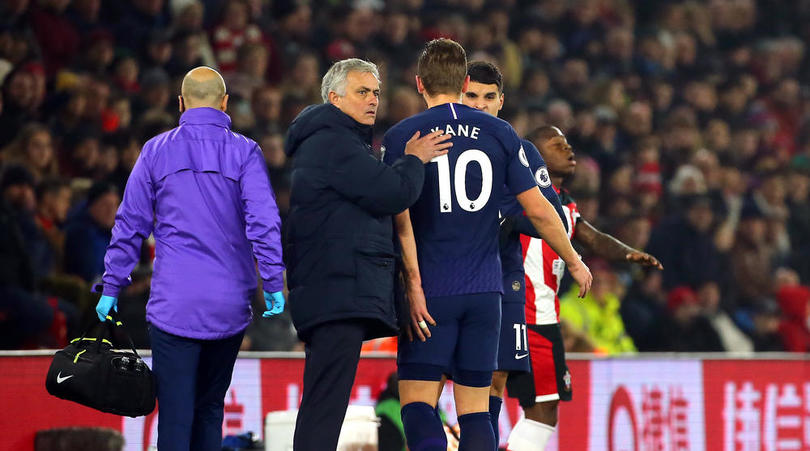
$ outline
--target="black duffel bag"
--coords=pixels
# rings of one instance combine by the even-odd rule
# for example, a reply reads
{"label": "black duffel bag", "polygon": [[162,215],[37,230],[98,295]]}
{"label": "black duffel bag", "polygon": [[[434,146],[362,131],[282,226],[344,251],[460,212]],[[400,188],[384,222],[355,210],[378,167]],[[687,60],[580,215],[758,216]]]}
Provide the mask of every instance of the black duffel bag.
{"label": "black duffel bag", "polygon": [[[121,322],[108,317],[108,321],[93,326],[80,337],[75,339],[65,348],[56,352],[53,359],[46,378],[46,389],[51,395],[96,409],[103,412],[132,417],[148,415],[154,410],[156,402],[155,383],[150,369],[137,353],[130,337],[123,329]],[[122,339],[126,340],[128,349],[117,349]]]}

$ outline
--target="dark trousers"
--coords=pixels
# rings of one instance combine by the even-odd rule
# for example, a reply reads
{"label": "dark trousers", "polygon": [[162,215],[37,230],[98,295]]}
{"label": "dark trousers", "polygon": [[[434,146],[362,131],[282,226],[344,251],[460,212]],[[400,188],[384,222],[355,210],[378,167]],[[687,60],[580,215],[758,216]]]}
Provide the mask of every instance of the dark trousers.
{"label": "dark trousers", "polygon": [[231,380],[234,365],[244,333],[218,340],[199,340],[175,336],[150,325],[149,329],[152,351],[152,365],[157,385],[158,415],[158,450],[163,451],[219,451],[222,447],[222,427],[224,412],[224,399]]}
{"label": "dark trousers", "polygon": [[303,395],[297,418],[294,440],[294,451],[320,451],[335,450],[348,404],[356,372],[366,326],[364,320],[340,320],[316,326],[306,341],[306,356]]}

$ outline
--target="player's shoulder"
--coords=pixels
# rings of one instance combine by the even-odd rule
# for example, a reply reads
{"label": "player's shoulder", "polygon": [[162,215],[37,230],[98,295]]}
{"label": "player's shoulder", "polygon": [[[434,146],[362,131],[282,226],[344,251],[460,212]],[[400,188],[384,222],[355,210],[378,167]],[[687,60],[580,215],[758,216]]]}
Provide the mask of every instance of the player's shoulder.
{"label": "player's shoulder", "polygon": [[463,118],[472,121],[479,122],[484,125],[496,135],[516,135],[511,125],[506,121],[496,116],[467,106],[463,105],[459,109],[463,111]]}
{"label": "player's shoulder", "polygon": [[394,136],[398,134],[411,133],[419,129],[424,127],[425,122],[431,119],[430,114],[430,110],[426,110],[412,116],[403,119],[388,129],[385,136]]}
{"label": "player's shoulder", "polygon": [[520,138],[520,141],[521,145],[527,152],[531,150],[535,152],[540,160],[542,160],[542,156],[539,153],[539,151],[533,143],[529,140],[525,138]]}
{"label": "player's shoulder", "polygon": [[384,161],[389,161],[391,157],[395,158],[402,153],[406,141],[413,135],[415,131],[423,128],[424,118],[420,117],[424,112],[403,119],[388,129],[384,134],[381,149]]}

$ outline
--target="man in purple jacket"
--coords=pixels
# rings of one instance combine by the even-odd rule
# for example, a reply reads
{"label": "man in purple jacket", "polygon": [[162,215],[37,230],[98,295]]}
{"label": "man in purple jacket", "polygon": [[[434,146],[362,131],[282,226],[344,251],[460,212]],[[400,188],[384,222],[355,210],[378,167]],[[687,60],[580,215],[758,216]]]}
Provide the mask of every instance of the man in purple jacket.
{"label": "man in purple jacket", "polygon": [[224,400],[244,331],[252,319],[250,301],[257,285],[254,257],[258,262],[269,317],[284,310],[283,271],[280,238],[280,220],[261,150],[255,142],[230,130],[231,120],[225,112],[228,98],[222,76],[210,68],[199,67],[190,71],[183,80],[180,107],[182,114],[179,127],[159,135],[145,144],[128,180],[104,261],[103,294],[95,310],[103,322],[111,308],[115,308],[120,291],[131,282],[130,273],[138,261],[142,240],[152,232],[156,240],[154,271],[147,310],[159,409],[158,446],[161,451],[221,450]]}

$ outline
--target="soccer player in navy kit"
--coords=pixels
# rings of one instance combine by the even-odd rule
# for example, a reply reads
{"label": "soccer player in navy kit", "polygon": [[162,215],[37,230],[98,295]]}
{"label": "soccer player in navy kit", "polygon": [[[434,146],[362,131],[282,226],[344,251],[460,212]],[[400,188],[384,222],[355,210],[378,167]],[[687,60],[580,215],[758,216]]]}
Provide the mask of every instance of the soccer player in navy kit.
{"label": "soccer player in navy kit", "polygon": [[[503,277],[503,285],[502,312],[497,364],[490,389],[489,412],[497,445],[499,439],[498,419],[509,373],[531,371],[528,349],[528,343],[525,310],[525,290],[523,260],[523,254],[519,235],[505,231],[500,237],[500,254]],[[497,117],[504,103],[501,72],[496,66],[488,62],[476,61],[468,65],[469,86],[462,99],[464,104]],[[530,141],[522,138],[521,142],[528,160],[530,169],[543,195],[554,207],[567,230],[565,215],[559,198],[551,183],[549,172],[539,152]],[[500,210],[502,217],[522,215],[523,209],[513,193],[508,193],[501,201]]]}
{"label": "soccer player in navy kit", "polygon": [[403,265],[411,319],[407,334],[416,340],[400,340],[398,363],[403,424],[409,449],[446,450],[446,438],[434,406],[443,374],[449,367],[454,369],[456,407],[461,432],[460,451],[495,450],[494,435],[489,417],[489,390],[495,365],[500,325],[501,268],[498,256],[498,210],[506,187],[514,193],[538,231],[563,257],[581,288],[581,297],[589,290],[592,278],[588,269],[572,248],[562,224],[552,206],[540,193],[519,139],[509,124],[491,115],[460,104],[461,95],[468,87],[466,56],[462,47],[449,39],[438,39],[428,43],[419,59],[416,80],[418,90],[426,100],[428,110],[401,122],[387,132],[383,142],[385,162],[397,161],[408,140],[437,129],[453,135],[451,151],[427,165],[425,183],[420,198],[412,207],[396,217],[396,227],[402,249]]}

